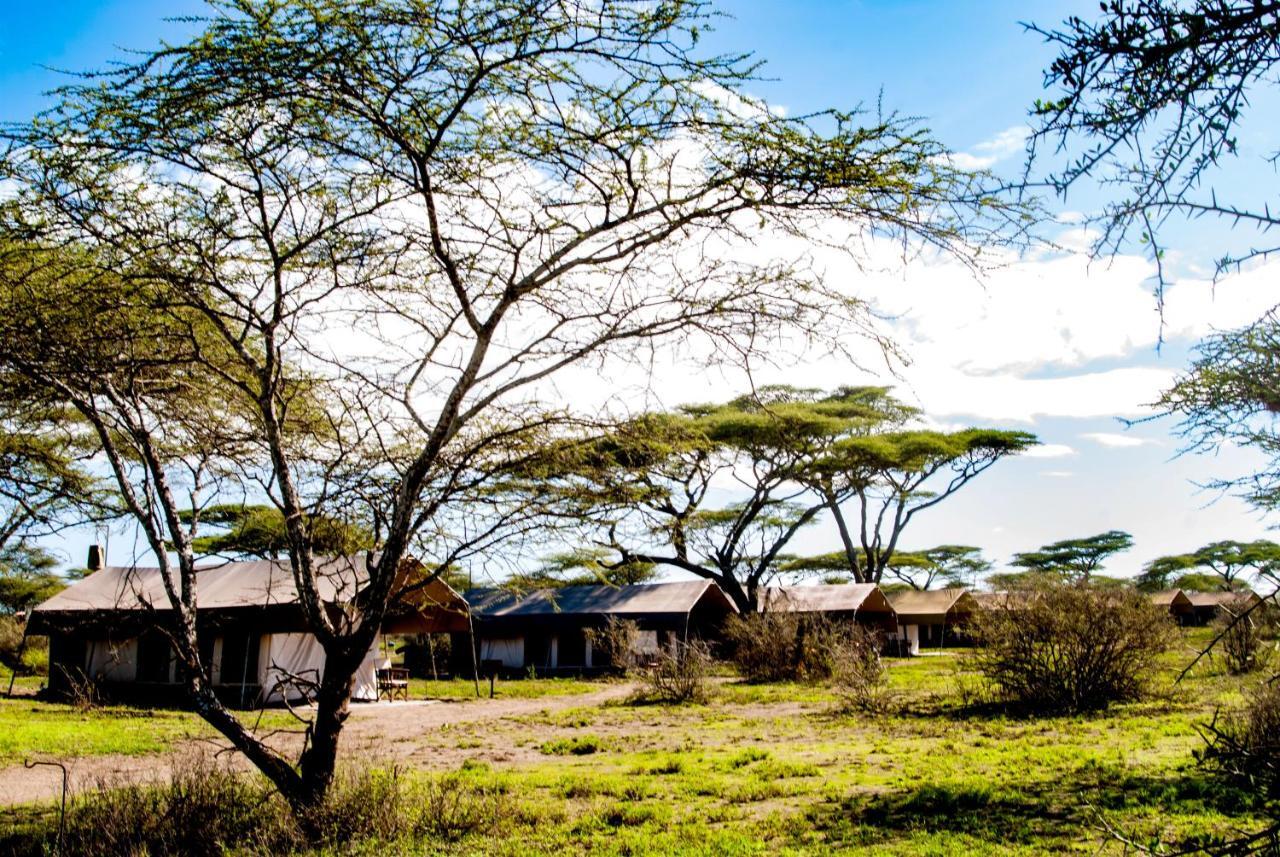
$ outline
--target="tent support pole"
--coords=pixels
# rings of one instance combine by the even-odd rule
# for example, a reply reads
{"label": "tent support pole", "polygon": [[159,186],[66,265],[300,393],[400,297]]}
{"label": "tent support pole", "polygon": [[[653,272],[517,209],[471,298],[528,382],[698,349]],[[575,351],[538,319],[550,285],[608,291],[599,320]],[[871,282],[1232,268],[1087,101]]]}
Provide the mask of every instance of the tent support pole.
{"label": "tent support pole", "polygon": [[480,698],[481,694],[478,676],[478,666],[475,635],[474,630],[474,622],[470,610],[468,610],[469,640],[469,647],[473,669],[473,681],[476,698]]}

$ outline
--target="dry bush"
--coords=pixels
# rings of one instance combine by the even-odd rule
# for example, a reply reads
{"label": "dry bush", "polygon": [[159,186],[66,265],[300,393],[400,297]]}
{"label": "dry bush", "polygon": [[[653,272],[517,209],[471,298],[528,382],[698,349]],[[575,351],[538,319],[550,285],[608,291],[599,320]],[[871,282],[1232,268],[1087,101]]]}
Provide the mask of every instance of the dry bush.
{"label": "dry bush", "polygon": [[1214,627],[1219,638],[1218,645],[1228,671],[1235,676],[1255,671],[1268,664],[1271,649],[1269,642],[1270,636],[1266,613],[1260,609],[1249,610],[1249,604],[1243,600],[1224,606],[1223,615],[1214,621]]}
{"label": "dry bush", "polygon": [[642,673],[642,686],[636,701],[656,702],[670,704],[704,702],[708,697],[707,681],[713,661],[708,648],[702,641],[676,642],[671,648],[663,648],[658,654],[652,665]]}
{"label": "dry bush", "polygon": [[1253,693],[1245,707],[1222,718],[1217,718],[1206,728],[1208,745],[1199,755],[1202,762],[1224,778],[1270,802],[1280,801],[1280,683],[1273,680],[1262,685]]}
{"label": "dry bush", "polygon": [[[405,777],[395,770],[348,771],[340,774],[325,804],[300,822],[266,780],[202,760],[175,771],[164,785],[117,785],[107,782],[74,798],[68,808],[62,853],[127,857],[138,855],[190,855],[216,857],[230,853],[272,854],[316,850],[344,854],[360,843],[390,843],[417,840],[456,840],[474,832],[492,833],[514,816],[514,805],[502,789],[459,773],[435,777]],[[22,856],[50,854],[57,840],[57,814],[44,817],[42,827],[18,829],[0,837],[0,853]]]}
{"label": "dry bush", "polygon": [[885,712],[888,707],[886,668],[881,658],[882,641],[879,634],[857,625],[852,625],[835,639],[831,651],[832,671],[830,682],[844,710],[875,714]]}
{"label": "dry bush", "polygon": [[820,614],[803,614],[785,611],[731,616],[725,625],[725,635],[729,645],[729,658],[743,677],[750,681],[800,681],[817,682],[831,679],[835,673],[837,657],[862,633],[861,627],[851,622],[836,622]]}
{"label": "dry bush", "polygon": [[102,700],[98,684],[83,671],[77,668],[69,669],[59,667],[66,680],[66,688],[62,695],[62,701],[75,708],[82,713],[91,711],[101,706]]}
{"label": "dry bush", "polygon": [[21,657],[22,649],[23,627],[14,616],[0,615],[0,664],[13,671],[18,672],[22,671]]}
{"label": "dry bush", "polygon": [[586,629],[584,633],[591,646],[593,663],[597,663],[597,654],[600,661],[607,662],[613,671],[624,675],[636,665],[636,645],[638,637],[638,625],[632,620],[619,619],[615,616],[609,616],[604,626],[597,628]]}
{"label": "dry bush", "polygon": [[973,659],[999,699],[1037,713],[1075,713],[1101,709],[1112,703],[1137,699],[1145,695],[1159,655],[1170,647],[1176,630],[1166,611],[1151,603],[1142,593],[1126,590],[1100,590],[1081,585],[1049,585],[1018,600],[1018,608],[985,610],[976,617],[974,628],[980,648]]}

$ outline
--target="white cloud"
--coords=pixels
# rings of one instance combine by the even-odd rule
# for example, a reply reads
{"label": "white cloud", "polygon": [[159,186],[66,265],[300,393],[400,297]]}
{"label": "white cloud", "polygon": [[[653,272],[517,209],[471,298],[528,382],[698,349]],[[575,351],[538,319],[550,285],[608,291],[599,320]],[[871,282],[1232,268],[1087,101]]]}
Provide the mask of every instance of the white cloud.
{"label": "white cloud", "polygon": [[1045,459],[1065,457],[1077,454],[1075,449],[1069,446],[1062,444],[1041,444],[1019,454],[1024,457]]}
{"label": "white cloud", "polygon": [[1128,448],[1137,447],[1154,443],[1151,439],[1122,434],[1103,432],[1091,432],[1080,435],[1080,437],[1093,441],[1103,446],[1115,448]]}
{"label": "white cloud", "polygon": [[951,161],[956,167],[966,170],[984,170],[1017,153],[1024,151],[1028,134],[1028,127],[1020,125],[1005,129],[994,136],[973,146],[970,152],[960,152],[951,154]]}
{"label": "white cloud", "polygon": [[1053,478],[1069,478],[1073,476],[1073,472],[1069,471],[1054,470],[1052,471],[1041,471],[1042,476]]}

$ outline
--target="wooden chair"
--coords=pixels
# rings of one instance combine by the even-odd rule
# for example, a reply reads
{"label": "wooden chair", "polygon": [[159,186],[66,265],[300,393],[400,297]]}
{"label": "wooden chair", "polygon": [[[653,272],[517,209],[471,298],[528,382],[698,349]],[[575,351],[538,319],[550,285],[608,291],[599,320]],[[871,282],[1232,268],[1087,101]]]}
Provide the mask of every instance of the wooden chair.
{"label": "wooden chair", "polygon": [[376,669],[377,695],[380,700],[385,694],[389,702],[393,701],[398,697],[405,701],[409,700],[409,670],[401,668],[388,668]]}

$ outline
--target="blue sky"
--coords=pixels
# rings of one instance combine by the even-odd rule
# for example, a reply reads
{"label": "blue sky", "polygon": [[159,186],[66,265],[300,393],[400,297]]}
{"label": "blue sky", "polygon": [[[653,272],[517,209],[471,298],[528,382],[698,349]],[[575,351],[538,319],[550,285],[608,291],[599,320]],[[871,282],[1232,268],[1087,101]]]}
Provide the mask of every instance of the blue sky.
{"label": "blue sky", "polygon": [[[1137,256],[1087,263],[1060,255],[1023,260],[988,283],[976,283],[946,267],[925,267],[866,286],[879,305],[902,318],[889,327],[917,352],[917,361],[897,383],[941,424],[987,423],[1036,430],[1050,455],[1003,463],[914,525],[906,546],[959,542],[981,545],[998,562],[1043,542],[1117,528],[1133,531],[1138,546],[1110,566],[1117,573],[1135,573],[1145,560],[1217,539],[1268,537],[1267,522],[1230,497],[1216,501],[1195,484],[1248,469],[1253,458],[1233,449],[1214,458],[1179,456],[1168,423],[1154,422],[1126,431],[1116,418],[1139,415],[1167,378],[1186,364],[1191,344],[1211,327],[1241,324],[1280,299],[1272,273],[1262,269],[1223,284],[1211,296],[1207,284],[1188,280],[1171,302],[1164,348],[1154,346],[1159,328],[1145,263]],[[730,14],[704,42],[711,50],[750,50],[769,63],[753,91],[794,113],[883,101],[888,109],[922,117],[952,149],[1011,172],[1020,166],[1020,147],[1008,145],[1008,133],[1026,124],[1027,108],[1042,92],[1042,70],[1053,57],[1048,47],[1021,26],[1030,4],[1009,2],[839,2],[808,0],[783,4],[753,0],[723,5]],[[149,48],[162,38],[179,38],[194,26],[161,18],[199,12],[202,6],[189,0],[66,0],[57,4],[11,4],[0,23],[0,121],[22,120],[48,103],[41,93],[60,80],[43,66],[77,69],[100,67],[126,48]],[[1189,274],[1220,253],[1221,230],[1201,224],[1172,230],[1176,258]],[[1223,187],[1241,189],[1262,166],[1256,155],[1275,139],[1275,121],[1268,118],[1246,125],[1246,155],[1255,156],[1223,179]],[[1070,14],[1094,15],[1097,2],[1039,2],[1033,12],[1038,23],[1055,23]],[[831,385],[851,380],[841,369],[825,368],[778,380],[821,382]],[[800,549],[831,549],[830,527],[814,527],[802,537]],[[112,560],[128,560],[134,536],[130,530],[112,536]],[[77,562],[89,537],[78,535],[56,545]],[[1085,190],[1055,209],[1088,210],[1097,196]],[[1254,101],[1258,116],[1280,116],[1267,108],[1274,98]]]}

